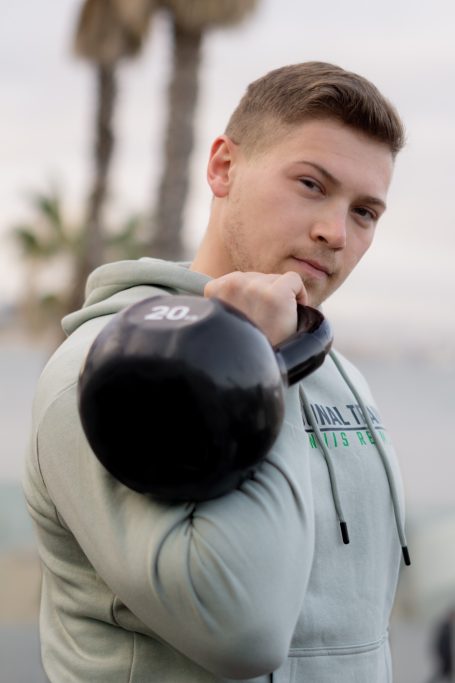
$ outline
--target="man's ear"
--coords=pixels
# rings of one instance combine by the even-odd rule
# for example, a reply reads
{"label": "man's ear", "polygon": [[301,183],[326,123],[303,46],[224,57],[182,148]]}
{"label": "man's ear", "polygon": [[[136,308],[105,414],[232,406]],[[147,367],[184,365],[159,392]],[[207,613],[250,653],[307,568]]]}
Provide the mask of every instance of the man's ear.
{"label": "man's ear", "polygon": [[207,170],[207,179],[214,196],[220,198],[224,197],[228,195],[232,177],[232,173],[238,151],[238,146],[227,135],[221,135],[216,138],[212,145]]}

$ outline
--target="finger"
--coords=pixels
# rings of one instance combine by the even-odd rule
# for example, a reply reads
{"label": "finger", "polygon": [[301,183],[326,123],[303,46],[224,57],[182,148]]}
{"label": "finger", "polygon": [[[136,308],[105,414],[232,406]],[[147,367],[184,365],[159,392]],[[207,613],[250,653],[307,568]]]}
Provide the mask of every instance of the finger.
{"label": "finger", "polygon": [[267,274],[252,272],[235,271],[209,281],[204,288],[204,296],[208,297],[219,296],[235,296],[248,290],[253,290],[257,287],[262,289],[269,284],[273,283],[278,278],[282,276],[279,274]]}
{"label": "finger", "polygon": [[294,271],[288,271],[281,275],[272,285],[274,290],[283,293],[283,297],[293,297],[296,302],[302,305],[306,305],[308,302],[308,294],[300,275]]}

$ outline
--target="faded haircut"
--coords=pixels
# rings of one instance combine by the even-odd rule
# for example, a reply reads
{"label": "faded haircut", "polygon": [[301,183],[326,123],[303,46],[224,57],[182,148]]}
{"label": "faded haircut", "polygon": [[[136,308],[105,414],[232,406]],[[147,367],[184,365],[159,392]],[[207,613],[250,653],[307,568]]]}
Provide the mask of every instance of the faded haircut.
{"label": "faded haircut", "polygon": [[242,146],[246,154],[264,151],[292,127],[309,120],[322,119],[333,119],[348,126],[389,147],[394,158],[405,144],[405,133],[403,124],[395,108],[370,81],[359,75],[332,64],[314,61],[277,68],[250,84],[228,122],[225,132],[234,142]]}

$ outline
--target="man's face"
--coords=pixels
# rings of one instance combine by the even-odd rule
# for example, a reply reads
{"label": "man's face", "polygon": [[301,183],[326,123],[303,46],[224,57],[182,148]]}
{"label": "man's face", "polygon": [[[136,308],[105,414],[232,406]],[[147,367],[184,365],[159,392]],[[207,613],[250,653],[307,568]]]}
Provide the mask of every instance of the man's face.
{"label": "man's face", "polygon": [[377,221],[385,209],[386,197],[393,170],[393,160],[389,148],[333,120],[325,119],[309,121],[295,127],[266,151],[246,158],[239,146],[231,144],[232,158],[218,222],[214,263],[211,274],[215,277],[234,270],[270,273],[282,273],[293,270],[300,274],[309,296],[309,305],[317,306],[339,287],[357,264],[372,242]]}

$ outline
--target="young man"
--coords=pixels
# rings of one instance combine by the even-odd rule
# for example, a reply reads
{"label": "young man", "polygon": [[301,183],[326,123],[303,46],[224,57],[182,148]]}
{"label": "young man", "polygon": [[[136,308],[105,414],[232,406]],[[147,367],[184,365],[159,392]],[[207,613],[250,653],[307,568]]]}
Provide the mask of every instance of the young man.
{"label": "young man", "polygon": [[[101,266],[89,279],[86,305],[63,322],[69,337],[52,358],[40,379],[35,406],[32,446],[27,463],[25,490],[31,514],[36,524],[43,567],[41,635],[44,666],[51,682],[84,681],[184,683],[247,680],[257,683],[390,683],[392,676],[387,632],[404,541],[400,479],[392,446],[366,383],[350,362],[333,353],[316,372],[286,391],[286,415],[279,438],[251,479],[231,493],[211,501],[169,506],[126,488],[106,472],[90,450],[81,428],[77,408],[77,377],[92,340],[119,309],[162,291],[219,297],[238,307],[259,325],[274,345],[296,330],[296,303],[319,306],[346,278],[372,243],[376,225],[385,208],[395,157],[403,143],[403,128],[393,108],[367,80],[329,64],[308,63],[278,69],[252,84],[210,154],[207,177],[214,196],[207,232],[191,266],[147,259]],[[339,524],[349,526],[350,544],[340,532]]]}

